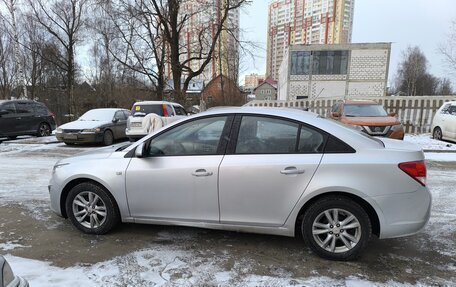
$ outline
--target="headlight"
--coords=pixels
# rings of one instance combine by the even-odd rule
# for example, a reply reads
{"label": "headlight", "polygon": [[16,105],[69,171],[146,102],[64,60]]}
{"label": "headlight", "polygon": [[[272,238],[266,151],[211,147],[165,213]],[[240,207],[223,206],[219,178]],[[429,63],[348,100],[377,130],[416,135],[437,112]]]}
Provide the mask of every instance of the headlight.
{"label": "headlight", "polygon": [[403,128],[402,124],[397,124],[399,125],[395,125],[391,126],[391,130],[394,131],[398,130]]}
{"label": "headlight", "polygon": [[13,281],[15,277],[13,272],[10,266],[6,260],[5,261],[3,268],[3,285],[1,286],[7,286]]}
{"label": "headlight", "polygon": [[59,162],[55,164],[53,168],[52,174],[54,174],[58,168],[63,167],[61,166],[69,165],[69,163],[59,163]]}
{"label": "headlight", "polygon": [[86,129],[82,130],[81,134],[82,133],[96,133],[101,131],[101,129],[99,128],[95,128],[93,129]]}

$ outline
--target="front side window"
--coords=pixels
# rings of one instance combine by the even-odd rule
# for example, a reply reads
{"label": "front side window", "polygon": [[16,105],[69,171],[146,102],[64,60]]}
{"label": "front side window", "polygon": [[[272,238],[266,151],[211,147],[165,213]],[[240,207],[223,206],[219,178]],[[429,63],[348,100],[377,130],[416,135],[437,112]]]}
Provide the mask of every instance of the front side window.
{"label": "front side window", "polygon": [[122,112],[124,111],[117,111],[115,114],[115,119],[121,120],[125,120],[127,119],[126,115]]}
{"label": "front side window", "polygon": [[448,113],[452,115],[456,115],[456,106],[450,106],[448,112]]}
{"label": "front side window", "polygon": [[291,153],[295,153],[299,127],[299,124],[285,120],[273,118],[252,116],[243,116],[240,127],[235,153],[238,154],[270,154]]}
{"label": "front side window", "polygon": [[195,155],[216,155],[218,150],[221,136],[228,117],[226,115],[222,117],[216,117],[194,120],[178,126],[159,135],[152,140],[149,146],[147,155],[151,156],[172,156]]}
{"label": "front side window", "polygon": [[0,110],[4,110],[9,112],[10,113],[16,113],[16,109],[14,103],[12,102],[7,103],[3,104],[0,108]]}

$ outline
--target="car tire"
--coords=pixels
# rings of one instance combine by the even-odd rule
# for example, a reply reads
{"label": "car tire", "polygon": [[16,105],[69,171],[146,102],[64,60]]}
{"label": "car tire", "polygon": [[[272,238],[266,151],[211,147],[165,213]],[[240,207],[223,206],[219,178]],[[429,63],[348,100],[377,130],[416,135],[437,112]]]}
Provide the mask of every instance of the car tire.
{"label": "car tire", "polygon": [[40,123],[39,128],[38,126],[37,136],[40,137],[50,136],[52,132],[49,124],[45,123]]}
{"label": "car tire", "polygon": [[433,139],[440,140],[442,140],[442,132],[441,128],[437,127],[435,129],[434,127],[433,135]]}
{"label": "car tire", "polygon": [[65,205],[67,214],[74,226],[83,232],[89,234],[103,235],[113,229],[120,222],[120,214],[113,198],[109,195],[105,189],[93,183],[85,182],[77,185],[71,189],[66,199],[66,203]]}
{"label": "car tire", "polygon": [[304,241],[316,254],[326,259],[343,261],[352,260],[358,257],[365,248],[371,236],[372,228],[369,217],[365,210],[358,204],[349,198],[342,196],[328,196],[320,199],[315,202],[305,211],[301,226],[301,230]]}
{"label": "car tire", "polygon": [[108,146],[113,144],[114,140],[113,134],[110,130],[106,130],[103,135],[103,145]]}

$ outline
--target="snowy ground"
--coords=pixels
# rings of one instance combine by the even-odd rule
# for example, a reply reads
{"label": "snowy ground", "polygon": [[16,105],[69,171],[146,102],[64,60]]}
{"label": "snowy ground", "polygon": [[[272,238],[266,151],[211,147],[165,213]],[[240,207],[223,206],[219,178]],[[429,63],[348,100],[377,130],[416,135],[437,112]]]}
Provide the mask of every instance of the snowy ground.
{"label": "snowy ground", "polygon": [[[74,229],[69,222],[54,215],[48,208],[49,202],[47,186],[53,164],[59,159],[93,147],[69,147],[44,139],[47,144],[37,142],[24,144],[20,141],[0,143],[0,254],[5,255],[16,274],[23,276],[34,286],[246,286],[455,286],[456,278],[456,214],[455,210],[456,194],[456,153],[426,153],[429,169],[428,184],[433,196],[433,212],[429,223],[422,233],[408,238],[385,240],[373,240],[363,256],[358,261],[345,263],[322,260],[314,255],[298,240],[282,237],[238,233],[189,228],[124,224],[116,231],[108,235],[97,237],[84,235]],[[405,139],[433,149],[445,149],[447,143],[435,143],[424,136],[412,136]]]}
{"label": "snowy ground", "polygon": [[407,134],[404,139],[404,141],[411,142],[416,144],[422,147],[423,150],[428,151],[445,151],[456,152],[456,143],[451,142],[434,140],[431,135],[432,134]]}

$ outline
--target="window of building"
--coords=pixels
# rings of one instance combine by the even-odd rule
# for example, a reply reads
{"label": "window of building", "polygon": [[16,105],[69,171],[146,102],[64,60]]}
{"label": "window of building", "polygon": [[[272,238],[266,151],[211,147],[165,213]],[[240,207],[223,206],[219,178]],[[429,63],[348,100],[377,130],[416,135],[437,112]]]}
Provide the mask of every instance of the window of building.
{"label": "window of building", "polygon": [[291,55],[291,74],[294,75],[308,75],[310,70],[310,60],[311,54],[310,52],[302,51],[293,51]]}
{"label": "window of building", "polygon": [[338,75],[347,74],[348,60],[348,51],[312,51],[313,60],[312,73],[314,75]]}

